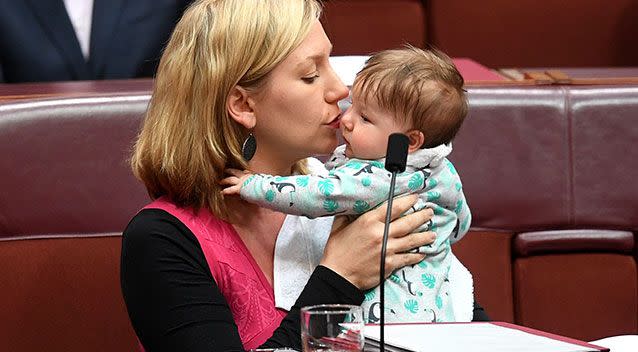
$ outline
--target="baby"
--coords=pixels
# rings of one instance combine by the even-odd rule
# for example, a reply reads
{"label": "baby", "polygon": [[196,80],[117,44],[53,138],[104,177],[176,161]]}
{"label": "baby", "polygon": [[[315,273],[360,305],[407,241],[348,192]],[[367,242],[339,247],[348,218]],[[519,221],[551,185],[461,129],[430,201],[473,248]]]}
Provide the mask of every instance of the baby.
{"label": "baby", "polygon": [[[372,56],[357,75],[352,88],[352,105],[341,117],[340,126],[346,144],[338,146],[325,166],[329,171],[328,176],[300,175],[282,177],[229,169],[231,176],[221,182],[226,185],[223,194],[240,194],[242,199],[280,212],[311,217],[342,215],[359,215],[383,203],[387,198],[390,186],[390,173],[383,168],[389,134],[399,132],[409,136],[409,145],[406,171],[397,176],[395,196],[417,192],[419,199],[411,211],[417,211],[427,207],[434,210],[433,220],[416,231],[432,230],[438,234],[435,242],[418,250],[428,255],[419,264],[401,269],[391,274],[385,285],[385,314],[387,322],[441,322],[456,321],[449,293],[450,282],[448,276],[452,259],[451,244],[461,238],[470,228],[471,215],[463,193],[460,179],[452,163],[446,158],[452,150],[451,143],[467,114],[468,106],[463,87],[464,81],[448,56],[438,51],[427,51],[412,47],[383,51]],[[369,323],[379,320],[378,287],[367,292],[363,306]]]}

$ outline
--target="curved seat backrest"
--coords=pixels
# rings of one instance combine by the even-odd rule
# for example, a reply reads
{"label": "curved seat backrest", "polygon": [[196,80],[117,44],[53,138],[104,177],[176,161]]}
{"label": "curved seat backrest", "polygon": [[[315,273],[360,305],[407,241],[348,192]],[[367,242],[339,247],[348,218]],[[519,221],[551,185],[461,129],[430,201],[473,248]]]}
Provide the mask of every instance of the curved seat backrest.
{"label": "curved seat backrest", "polygon": [[[475,294],[493,318],[585,340],[638,332],[638,286],[636,233],[638,229],[637,149],[633,146],[638,138],[638,85],[610,86],[494,86],[469,88],[470,112],[454,143],[451,159],[462,178],[464,190],[474,218],[471,233],[456,245],[454,250],[475,276]],[[0,342],[0,349],[27,351],[52,350],[77,351],[89,349],[96,351],[133,350],[136,343],[120,293],[119,268],[121,233],[130,217],[149,200],[143,185],[132,176],[127,160],[150,97],[147,91],[117,93],[111,92],[89,96],[0,102],[0,269]]]}
{"label": "curved seat backrest", "polygon": [[0,286],[2,290],[0,297],[0,339],[3,350],[20,351],[130,351],[136,348],[135,336],[128,320],[119,285],[119,261],[122,231],[133,214],[149,201],[144,188],[131,172],[127,161],[149,99],[148,93],[130,95],[106,94],[93,96],[10,101],[0,104],[0,269]]}

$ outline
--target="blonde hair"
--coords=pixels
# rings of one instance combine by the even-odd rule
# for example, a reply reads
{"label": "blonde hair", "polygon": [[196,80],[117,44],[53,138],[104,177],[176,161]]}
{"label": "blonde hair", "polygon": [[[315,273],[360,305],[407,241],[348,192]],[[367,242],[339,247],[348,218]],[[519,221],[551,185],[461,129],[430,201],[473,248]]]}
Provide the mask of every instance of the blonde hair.
{"label": "blonde hair", "polygon": [[448,56],[437,50],[424,50],[410,46],[400,49],[382,51],[372,56],[366,63],[365,67],[357,74],[353,86],[353,96],[368,101],[372,99],[382,109],[392,114],[402,123],[408,123],[425,134],[425,141],[421,148],[429,148],[450,142],[458,131],[468,111],[468,103],[463,88],[464,80]]}
{"label": "blonde hair", "polygon": [[[144,183],[151,198],[166,196],[180,206],[206,207],[220,218],[228,218],[218,182],[224,175],[225,167],[246,168],[247,164],[241,157],[241,143],[249,132],[229,116],[226,103],[231,89],[238,85],[249,91],[257,91],[264,83],[269,73],[307,36],[314,21],[320,17],[321,5],[314,0],[199,0],[188,8],[174,30],[160,61],[153,92],[141,131],[135,144],[131,162],[134,175]],[[298,162],[295,171],[305,171],[305,162]]]}

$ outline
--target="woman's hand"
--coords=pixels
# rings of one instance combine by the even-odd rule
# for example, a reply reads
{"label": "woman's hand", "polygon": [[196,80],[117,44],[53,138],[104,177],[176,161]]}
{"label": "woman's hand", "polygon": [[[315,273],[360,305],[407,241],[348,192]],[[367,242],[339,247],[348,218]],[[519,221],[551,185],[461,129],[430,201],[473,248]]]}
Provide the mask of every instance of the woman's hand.
{"label": "woman's hand", "polygon": [[[347,226],[335,226],[326,245],[321,264],[341,275],[360,289],[369,289],[379,284],[379,265],[387,203],[364,214]],[[432,232],[410,233],[415,229],[430,220],[433,215],[432,209],[426,209],[398,218],[402,214],[410,208],[418,199],[415,194],[394,199],[392,209],[392,220],[389,231],[385,267],[385,276],[404,266],[415,264],[424,259],[425,255],[420,253],[408,253],[411,249],[430,244],[435,240],[436,235]]]}

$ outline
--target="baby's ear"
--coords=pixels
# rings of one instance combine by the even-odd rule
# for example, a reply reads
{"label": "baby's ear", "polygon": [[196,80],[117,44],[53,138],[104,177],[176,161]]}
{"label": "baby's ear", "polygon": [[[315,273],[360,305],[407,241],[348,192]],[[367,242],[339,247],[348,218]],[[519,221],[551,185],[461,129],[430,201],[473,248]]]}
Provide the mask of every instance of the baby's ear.
{"label": "baby's ear", "polygon": [[411,130],[405,133],[408,136],[409,140],[408,153],[411,153],[421,148],[425,141],[424,135],[421,131],[417,130]]}
{"label": "baby's ear", "polygon": [[241,87],[236,86],[231,89],[226,102],[227,110],[231,118],[241,125],[250,130],[255,127],[256,121],[254,111],[252,107],[253,106],[253,102],[247,91]]}

